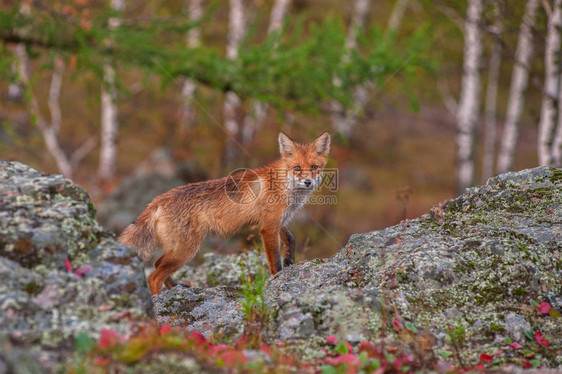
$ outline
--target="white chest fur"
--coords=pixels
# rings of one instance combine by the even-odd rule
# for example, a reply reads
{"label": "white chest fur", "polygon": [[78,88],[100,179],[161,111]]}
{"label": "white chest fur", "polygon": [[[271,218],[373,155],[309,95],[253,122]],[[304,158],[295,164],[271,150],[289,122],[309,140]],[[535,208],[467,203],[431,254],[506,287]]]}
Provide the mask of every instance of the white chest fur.
{"label": "white chest fur", "polygon": [[281,222],[282,226],[286,226],[293,217],[296,212],[306,203],[312,191],[311,189],[292,189],[288,195],[288,205],[283,214]]}

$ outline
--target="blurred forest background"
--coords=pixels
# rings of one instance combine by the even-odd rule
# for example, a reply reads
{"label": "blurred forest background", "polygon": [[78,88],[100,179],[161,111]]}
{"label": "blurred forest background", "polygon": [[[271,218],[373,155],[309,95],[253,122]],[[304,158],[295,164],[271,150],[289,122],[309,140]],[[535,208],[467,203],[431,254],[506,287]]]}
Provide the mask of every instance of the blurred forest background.
{"label": "blurred forest background", "polygon": [[[308,205],[290,225],[298,241],[297,259],[327,256],[342,248],[351,233],[380,229],[426,212],[433,205],[500,172],[561,163],[562,128],[559,114],[562,0],[157,0],[38,0],[4,1],[0,7],[0,93],[0,157],[4,160],[18,160],[50,173],[62,173],[88,190],[100,212],[103,223],[118,231],[125,223],[107,223],[127,209],[139,212],[162,188],[196,180],[223,177],[235,168],[259,166],[278,158],[277,135],[281,129],[297,140],[308,141],[329,129],[334,142],[328,166],[339,170],[339,188],[335,193],[337,205]],[[240,242],[230,241],[221,249],[240,251]]]}

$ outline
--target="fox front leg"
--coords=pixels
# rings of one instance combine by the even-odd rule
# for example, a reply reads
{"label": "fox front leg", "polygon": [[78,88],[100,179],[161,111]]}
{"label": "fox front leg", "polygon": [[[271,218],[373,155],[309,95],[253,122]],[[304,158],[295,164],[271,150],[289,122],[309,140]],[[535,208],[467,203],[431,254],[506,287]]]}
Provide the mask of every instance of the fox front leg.
{"label": "fox front leg", "polygon": [[282,267],[280,253],[280,234],[279,229],[264,226],[260,231],[264,246],[267,258],[270,271],[272,275],[276,274],[277,272],[281,271]]}
{"label": "fox front leg", "polygon": [[280,236],[283,243],[285,247],[285,255],[283,265],[286,267],[291,265],[294,263],[295,255],[295,242],[294,238],[292,234],[286,227],[282,227],[280,231]]}

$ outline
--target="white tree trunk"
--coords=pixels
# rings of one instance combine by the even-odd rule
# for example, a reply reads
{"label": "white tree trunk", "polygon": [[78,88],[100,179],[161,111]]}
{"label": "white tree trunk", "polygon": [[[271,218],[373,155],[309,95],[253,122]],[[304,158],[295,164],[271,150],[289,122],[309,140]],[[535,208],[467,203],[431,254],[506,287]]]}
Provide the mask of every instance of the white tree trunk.
{"label": "white tree trunk", "polygon": [[560,44],[561,42],[560,27],[562,27],[562,0],[555,0],[553,9],[548,18],[548,22],[545,51],[545,76],[543,88],[543,94],[539,126],[538,143],[538,156],[540,165],[550,165],[553,163],[551,150],[553,143],[553,133],[557,119],[557,114],[556,101],[559,95],[560,83],[560,73],[557,65],[560,55]]}
{"label": "white tree trunk", "polygon": [[457,188],[461,191],[474,183],[474,144],[475,130],[479,115],[479,105],[480,85],[479,68],[482,50],[482,34],[479,25],[482,15],[482,0],[468,0],[467,17],[464,30],[465,39],[464,50],[463,73],[460,98],[458,107],[457,116],[458,135],[457,136]]}
{"label": "white tree trunk", "polygon": [[[239,144],[237,139],[240,129],[238,114],[240,110],[241,102],[240,98],[233,92],[226,92],[223,112],[224,118],[224,125],[227,135],[227,139],[225,155],[227,166],[231,166],[237,153],[236,148]],[[239,47],[246,33],[246,23],[244,11],[244,0],[229,0],[229,30],[225,56],[229,59],[237,59]]]}
{"label": "white tree trunk", "polygon": [[493,176],[494,169],[496,134],[496,110],[497,102],[498,82],[500,73],[501,57],[501,35],[503,30],[502,13],[499,3],[494,3],[494,19],[492,48],[488,68],[488,81],[486,94],[485,111],[485,125],[484,148],[482,171],[482,178],[483,182]]}
{"label": "white tree trunk", "polygon": [[[362,111],[368,100],[368,91],[372,88],[372,84],[356,87],[353,94],[353,101],[352,108],[347,109],[339,102],[334,100],[330,101],[331,120],[336,131],[347,137],[351,135],[353,128],[357,122],[359,115]],[[351,22],[349,26],[347,38],[345,44],[346,50],[349,51],[356,48],[357,44],[357,32],[364,28],[365,19],[370,8],[371,0],[356,0],[355,3]],[[342,57],[343,64],[349,62],[349,52]],[[338,87],[340,83],[335,78],[334,83]]]}
{"label": "white tree trunk", "polygon": [[[250,143],[256,133],[263,125],[269,109],[269,105],[256,100],[252,102],[250,111],[244,120],[242,132],[242,143],[246,144]],[[283,22],[288,11],[291,0],[275,0],[270,16],[270,23],[268,29],[268,35],[275,31],[280,30],[283,25]]]}
{"label": "white tree trunk", "polygon": [[[562,113],[562,87],[560,87],[561,82],[560,69],[561,66],[560,59],[562,56],[560,48],[559,47],[557,58],[558,65],[556,68],[558,72],[558,81],[559,85],[558,90],[558,110],[557,127],[554,132],[554,136],[552,142],[551,154],[550,159],[551,157],[550,165],[558,168],[562,167],[562,116],[559,114]],[[559,14],[556,16],[560,18],[560,3],[556,3]],[[560,20],[558,24],[560,28]],[[559,33],[560,31],[559,27],[558,29]]]}
{"label": "white tree trunk", "polygon": [[398,30],[401,24],[403,17],[410,0],[396,0],[396,1],[390,16],[387,27],[387,30],[391,31],[394,30]]}
{"label": "white tree trunk", "polygon": [[[20,83],[16,80],[11,82],[10,83],[8,87],[8,92],[7,92],[9,100],[18,101],[23,99],[23,97],[24,93]],[[14,75],[17,76],[18,72],[18,63],[14,62],[11,67]],[[23,47],[23,45],[19,45],[15,47],[19,48]]]}
{"label": "white tree trunk", "polygon": [[[194,106],[190,103],[196,91],[197,85],[192,79],[187,78],[183,80],[182,89],[182,104],[180,116],[182,124],[188,124],[192,122],[194,118],[195,110]],[[189,19],[190,23],[196,23],[200,21],[203,13],[202,0],[187,0],[186,5],[189,11]],[[187,35],[187,46],[193,48],[199,47],[201,42],[201,31],[199,26],[190,29]]]}
{"label": "white tree trunk", "polygon": [[[551,165],[558,168],[562,168],[562,124],[559,115],[558,121],[557,128],[554,136],[552,150],[552,160]],[[558,101],[559,104],[558,111],[560,114],[562,111],[562,97],[559,96]]]}
{"label": "white tree trunk", "polygon": [[[116,80],[116,73],[114,67],[109,63],[105,63],[103,69],[103,79],[101,89],[101,132],[100,155],[98,171],[98,177],[102,179],[111,179],[115,174],[117,158],[117,139],[119,123],[118,122],[117,91],[115,82]],[[124,0],[111,0],[111,8],[115,11],[123,11],[125,4]],[[120,20],[112,17],[109,21],[109,28],[115,28],[119,26]],[[108,41],[109,45],[112,42]]]}
{"label": "white tree trunk", "polygon": [[30,87],[30,78],[28,57],[24,45],[18,45],[15,50],[15,54],[18,65],[18,75],[19,79],[27,93],[27,98],[31,115],[33,120],[41,132],[48,151],[54,157],[58,170],[67,178],[72,178],[74,170],[72,164],[63,149],[59,141],[58,135],[60,127],[60,106],[58,100],[60,96],[61,83],[64,66],[60,58],[55,58],[55,68],[53,72],[49,94],[49,106],[52,112],[52,116],[58,123],[54,125],[48,123],[46,119],[42,116],[38,102]]}
{"label": "white tree trunk", "polygon": [[[48,151],[54,157],[58,170],[67,178],[72,178],[74,170],[72,163],[64,151],[58,139],[61,123],[61,113],[59,100],[62,83],[62,76],[64,69],[64,63],[60,57],[56,57],[54,61],[54,68],[49,91],[49,97],[48,102],[51,113],[51,124],[42,116],[38,102],[30,86],[30,73],[29,61],[24,44],[16,45],[15,52],[18,78],[24,91],[27,91],[26,99],[28,103],[32,121],[35,122],[41,132]],[[29,14],[31,10],[29,2],[24,2],[20,11],[25,14]]]}
{"label": "white tree trunk", "polygon": [[505,173],[513,167],[515,151],[518,138],[519,121],[522,109],[524,105],[524,94],[528,86],[529,68],[529,63],[533,53],[533,38],[532,31],[535,21],[537,8],[539,4],[539,0],[528,0],[520,29],[513,70],[506,117],[500,150],[498,156],[498,162],[497,169],[498,173]]}

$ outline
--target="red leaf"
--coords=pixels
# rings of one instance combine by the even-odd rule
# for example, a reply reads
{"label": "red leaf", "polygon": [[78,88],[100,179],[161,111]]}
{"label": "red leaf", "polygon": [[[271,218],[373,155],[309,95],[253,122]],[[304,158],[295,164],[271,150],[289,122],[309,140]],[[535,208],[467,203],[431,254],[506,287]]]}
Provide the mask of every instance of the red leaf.
{"label": "red leaf", "polygon": [[334,336],[330,335],[326,337],[326,341],[330,344],[336,345],[337,344],[337,340]]}
{"label": "red leaf", "polygon": [[278,345],[276,346],[281,347],[285,345],[285,343],[281,341],[276,344]]}
{"label": "red leaf", "polygon": [[190,334],[190,338],[194,340],[195,340],[195,344],[200,345],[198,344],[202,344],[206,342],[206,338],[201,334],[197,332],[193,332]]}
{"label": "red leaf", "polygon": [[220,356],[220,357],[223,361],[224,362],[226,367],[234,367],[239,366],[245,363],[246,363],[247,359],[243,353],[238,351],[232,350],[224,352]]}
{"label": "red leaf", "polygon": [[211,348],[211,352],[215,353],[219,353],[228,349],[229,349],[229,346],[223,343],[216,345]]}
{"label": "red leaf", "polygon": [[487,363],[493,362],[492,361],[494,357],[491,355],[485,354],[481,354],[480,357],[480,362]]}
{"label": "red leaf", "polygon": [[393,319],[392,322],[393,325],[397,331],[399,331],[403,329],[403,327],[401,323],[401,322],[396,319]]}
{"label": "red leaf", "polygon": [[539,306],[539,309],[542,314],[548,314],[551,308],[551,306],[550,304],[546,302],[542,302]]}
{"label": "red leaf", "polygon": [[99,366],[106,366],[110,364],[111,363],[111,359],[109,358],[99,357],[95,357],[94,360],[94,364],[98,365]]}
{"label": "red leaf", "polygon": [[514,342],[510,344],[505,344],[515,350],[523,348],[519,343],[515,342]]}
{"label": "red leaf", "polygon": [[80,277],[83,277],[83,275],[91,270],[91,266],[89,265],[84,265],[73,271],[73,273]]}
{"label": "red leaf", "polygon": [[483,363],[478,363],[475,367],[475,369],[480,370],[485,370],[485,367]]}
{"label": "red leaf", "polygon": [[523,367],[526,368],[532,368],[532,364],[528,361],[526,360],[522,360]]}
{"label": "red leaf", "polygon": [[361,364],[360,360],[358,358],[355,354],[349,353],[347,354],[341,354],[334,358],[328,358],[326,359],[326,363],[330,365],[336,366],[343,363],[349,366],[360,366]]}
{"label": "red leaf", "polygon": [[171,329],[173,328],[168,325],[164,325],[160,327],[159,335],[165,335],[172,332],[173,330]]}
{"label": "red leaf", "polygon": [[374,358],[382,358],[383,356],[379,347],[368,341],[362,341],[359,346],[358,351],[359,353],[366,352],[369,357]]}
{"label": "red leaf", "polygon": [[116,332],[112,330],[108,329],[102,329],[100,332],[100,336],[98,340],[98,344],[100,348],[109,347],[114,346],[121,342],[121,343],[125,342],[125,338],[120,335]]}
{"label": "red leaf", "polygon": [[536,340],[538,344],[546,347],[550,346],[550,341],[547,339],[542,337],[542,333],[541,331],[537,331],[533,336],[535,340]]}
{"label": "red leaf", "polygon": [[260,346],[260,350],[268,355],[271,355],[272,351],[271,346],[264,343],[263,342]]}
{"label": "red leaf", "polygon": [[73,268],[68,258],[65,258],[65,270],[70,271],[74,270],[73,269]]}

